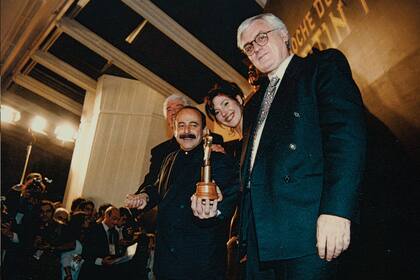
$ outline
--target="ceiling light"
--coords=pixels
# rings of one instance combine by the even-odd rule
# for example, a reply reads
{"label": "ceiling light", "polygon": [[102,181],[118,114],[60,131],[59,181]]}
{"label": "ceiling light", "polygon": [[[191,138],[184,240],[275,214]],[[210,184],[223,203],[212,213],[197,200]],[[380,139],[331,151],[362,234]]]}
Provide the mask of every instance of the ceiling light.
{"label": "ceiling light", "polygon": [[35,132],[43,134],[47,134],[44,131],[45,128],[47,123],[46,119],[42,117],[38,116],[34,117],[31,123],[31,127],[30,129]]}
{"label": "ceiling light", "polygon": [[13,108],[9,106],[3,105],[1,105],[1,122],[11,123],[13,124],[18,121],[19,121],[21,117],[20,112]]}
{"label": "ceiling light", "polygon": [[76,131],[74,127],[70,124],[64,124],[57,126],[54,132],[56,135],[57,139],[64,141],[74,142],[74,140],[76,137]]}

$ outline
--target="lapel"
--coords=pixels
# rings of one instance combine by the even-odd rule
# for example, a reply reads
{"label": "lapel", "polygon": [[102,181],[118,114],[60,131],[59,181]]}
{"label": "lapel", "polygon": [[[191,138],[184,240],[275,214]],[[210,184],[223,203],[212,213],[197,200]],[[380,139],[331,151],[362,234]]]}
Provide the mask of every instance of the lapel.
{"label": "lapel", "polygon": [[[276,128],[277,121],[281,119],[285,111],[283,107],[290,102],[291,98],[296,93],[294,89],[296,88],[297,78],[303,69],[303,65],[304,59],[296,55],[294,55],[286,69],[285,73],[281,81],[269,111],[263,130],[255,160],[253,170],[255,170],[255,165],[258,164],[258,157],[265,145],[271,142],[273,138],[268,135],[266,135],[274,132]],[[244,146],[241,158],[242,175],[242,183],[246,184],[252,174],[249,174],[249,169],[252,145],[251,138],[254,133],[257,121],[255,117],[252,123],[244,136]],[[260,107],[263,98],[261,96],[258,101]],[[259,114],[259,110],[255,110],[255,114]],[[262,96],[264,95],[261,91]]]}
{"label": "lapel", "polygon": [[168,155],[161,167],[161,169],[159,175],[159,186],[158,188],[160,196],[161,196],[162,200],[164,199],[168,191],[169,178],[174,164],[178,154],[179,154],[180,150],[178,148],[178,150]]}
{"label": "lapel", "polygon": [[102,223],[100,223],[98,224],[100,233],[99,236],[102,236],[102,241],[103,245],[102,245],[105,250],[106,248],[107,252],[109,248],[108,245],[108,239],[107,232],[104,227]]}

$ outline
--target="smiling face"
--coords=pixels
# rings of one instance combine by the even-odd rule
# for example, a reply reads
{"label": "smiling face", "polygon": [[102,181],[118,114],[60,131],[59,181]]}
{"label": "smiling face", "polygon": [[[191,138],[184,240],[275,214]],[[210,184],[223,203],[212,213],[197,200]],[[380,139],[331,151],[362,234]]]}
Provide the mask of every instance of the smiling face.
{"label": "smiling face", "polygon": [[190,151],[196,147],[201,143],[203,134],[203,130],[202,119],[200,113],[193,109],[187,108],[178,112],[175,119],[175,137],[180,146],[182,150],[186,151]]}
{"label": "smiling face", "polygon": [[242,117],[241,98],[237,95],[237,101],[223,94],[219,94],[213,98],[212,103],[216,119],[218,122],[228,127],[235,128],[238,126]]}
{"label": "smiling face", "polygon": [[[286,46],[286,42],[288,41],[287,33],[283,29],[278,29],[267,34],[268,36],[268,40],[267,45],[261,46],[254,42],[252,43],[254,47],[254,53],[248,57],[255,67],[262,73],[269,74],[276,70],[283,61],[289,56],[289,52]],[[242,32],[241,38],[242,46],[254,40],[259,33],[267,32],[273,29],[266,21],[259,19],[252,22],[247,29]]]}

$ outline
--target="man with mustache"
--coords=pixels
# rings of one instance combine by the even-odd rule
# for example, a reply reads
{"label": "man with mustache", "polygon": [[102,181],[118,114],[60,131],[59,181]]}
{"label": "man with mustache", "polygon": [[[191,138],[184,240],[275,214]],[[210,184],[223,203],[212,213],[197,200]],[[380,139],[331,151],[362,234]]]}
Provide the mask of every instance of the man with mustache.
{"label": "man with mustache", "polygon": [[[213,152],[211,159],[212,177],[219,189],[219,199],[203,206],[200,201],[194,196],[196,185],[201,179],[201,168],[203,161],[203,154],[202,137],[206,122],[204,114],[194,107],[186,106],[177,113],[175,120],[175,138],[181,148],[167,156],[161,168],[156,183],[145,187],[138,195],[127,200],[128,207],[148,210],[158,204],[157,231],[154,271],[159,279],[224,279],[226,252],[229,222],[236,203],[239,189],[238,167],[233,159],[223,153]],[[194,204],[194,213],[201,218],[195,217],[190,207],[191,199]]]}

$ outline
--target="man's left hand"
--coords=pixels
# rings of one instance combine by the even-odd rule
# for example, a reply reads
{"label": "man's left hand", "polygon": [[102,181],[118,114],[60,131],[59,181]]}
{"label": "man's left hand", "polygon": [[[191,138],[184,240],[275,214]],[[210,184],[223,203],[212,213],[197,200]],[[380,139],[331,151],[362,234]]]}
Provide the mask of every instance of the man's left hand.
{"label": "man's left hand", "polygon": [[321,259],[325,259],[330,262],[333,258],[337,258],[341,253],[347,249],[350,243],[350,225],[352,223],[348,219],[332,215],[321,214],[317,221],[317,243],[318,253]]}
{"label": "man's left hand", "polygon": [[195,216],[201,219],[208,219],[217,216],[217,206],[218,202],[222,201],[223,197],[219,187],[215,187],[217,188],[218,198],[217,200],[209,200],[208,198],[204,198],[198,197],[194,194],[191,198],[191,207],[193,211],[194,216]]}

